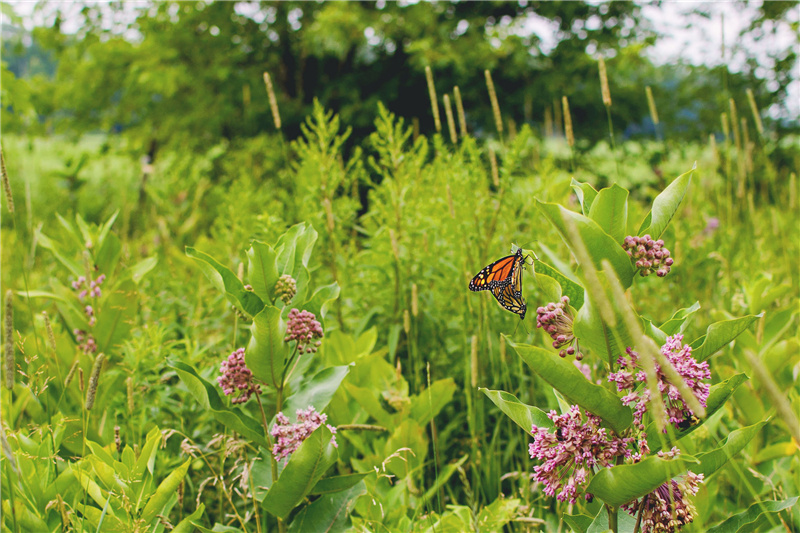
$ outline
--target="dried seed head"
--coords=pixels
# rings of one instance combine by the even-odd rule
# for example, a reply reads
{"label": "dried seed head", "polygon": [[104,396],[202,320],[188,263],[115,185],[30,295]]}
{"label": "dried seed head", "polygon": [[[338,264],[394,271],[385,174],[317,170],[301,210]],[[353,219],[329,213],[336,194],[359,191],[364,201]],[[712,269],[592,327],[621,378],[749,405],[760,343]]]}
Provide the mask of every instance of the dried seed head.
{"label": "dried seed head", "polygon": [[77,356],[76,356],[72,364],[64,381],[64,386],[66,389],[71,382],[78,368],[79,360]]}
{"label": "dried seed head", "polygon": [[448,94],[445,94],[443,98],[444,102],[446,117],[451,140],[452,144],[457,144],[458,139],[457,136],[454,118],[450,101]]}
{"label": "dried seed head", "polygon": [[56,354],[57,347],[55,338],[54,334],[49,318],[49,316],[46,311],[43,311],[42,314],[44,318],[45,326],[48,337],[49,342],[54,354]]}
{"label": "dried seed head", "polygon": [[403,311],[403,325],[404,331],[407,336],[410,332],[411,326],[411,320],[409,311],[407,309]]}
{"label": "dried seed head", "polygon": [[441,132],[441,124],[438,104],[438,100],[433,79],[433,75],[430,66],[426,66],[425,71],[429,94],[436,130],[437,132]]}
{"label": "dried seed head", "polygon": [[411,312],[414,317],[418,317],[418,289],[416,284],[414,283],[411,291],[412,295],[411,302]]}
{"label": "dried seed head", "polygon": [[467,133],[467,126],[466,122],[464,109],[460,91],[459,87],[455,85],[454,90],[454,96],[458,118],[461,138],[466,137]]}
{"label": "dried seed head", "polygon": [[763,136],[764,132],[763,124],[761,118],[754,96],[752,89],[748,88],[746,91],[749,103],[755,124],[759,135]]}
{"label": "dried seed head", "polygon": [[484,71],[487,87],[489,94],[496,127],[499,135],[503,133],[503,124],[496,93],[490,71],[488,69]]}
{"label": "dried seed head", "polygon": [[7,172],[4,158],[4,154],[0,146],[0,173],[7,202],[7,207],[10,213],[14,214],[14,203],[12,191],[10,184],[9,178]]}
{"label": "dried seed head", "polygon": [[575,143],[572,120],[571,117],[568,100],[566,96],[562,96],[562,101],[564,124],[566,138],[569,146],[574,147]]}
{"label": "dried seed head", "polygon": [[599,74],[601,85],[601,90],[602,98],[604,106],[609,107],[613,104],[611,99],[605,62],[603,56],[598,59]]}
{"label": "dried seed head", "polygon": [[121,426],[117,425],[114,428],[114,440],[116,449],[118,453],[121,453],[122,448],[122,444],[120,434],[120,427]]}
{"label": "dried seed head", "polygon": [[13,333],[13,293],[10,289],[6,291],[5,300],[5,319],[4,323],[5,347],[4,355],[5,361],[5,385],[7,389],[12,390],[14,386],[15,374],[15,361]]}
{"label": "dried seed head", "polygon": [[83,392],[85,387],[84,378],[84,373],[83,368],[79,367],[78,366],[77,372],[78,370],[78,381],[79,389],[81,393]]}
{"label": "dried seed head", "polygon": [[271,78],[268,72],[264,72],[263,76],[266,87],[270,107],[273,117],[274,122],[276,129],[281,130],[281,120]]}
{"label": "dried seed head", "polygon": [[500,182],[499,181],[499,172],[498,165],[496,157],[494,150],[490,148],[489,151],[489,156],[491,169],[492,181],[495,187],[499,187]]}
{"label": "dried seed head", "polygon": [[85,404],[86,410],[91,410],[95,402],[96,394],[99,382],[100,375],[105,359],[105,355],[101,352],[95,359],[90,376],[89,381]]}
{"label": "dried seed head", "polygon": [[655,102],[651,87],[646,85],[646,93],[650,115],[653,122],[656,127],[659,123],[659,119]]}

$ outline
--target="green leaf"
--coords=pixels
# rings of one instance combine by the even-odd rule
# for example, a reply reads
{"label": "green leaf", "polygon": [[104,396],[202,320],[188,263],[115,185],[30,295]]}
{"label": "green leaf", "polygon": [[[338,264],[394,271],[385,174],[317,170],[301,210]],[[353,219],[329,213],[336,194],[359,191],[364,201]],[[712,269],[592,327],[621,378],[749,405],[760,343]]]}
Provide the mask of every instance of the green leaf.
{"label": "green leaf", "polygon": [[[597,515],[587,529],[585,533],[605,533],[609,531],[608,522],[608,514],[606,506],[601,506]],[[631,533],[634,531],[636,519],[625,511],[621,509],[617,510],[618,530],[619,533]]]}
{"label": "green leaf", "polygon": [[305,301],[308,290],[308,285],[310,277],[307,266],[315,243],[319,235],[311,225],[306,226],[304,222],[293,226],[279,238],[275,248],[278,254],[277,261],[279,274],[290,274],[296,280],[297,288],[296,301]]}
{"label": "green leaf", "polygon": [[592,524],[593,522],[592,517],[582,514],[572,515],[565,513],[562,516],[567,525],[575,532],[581,533],[585,533]]}
{"label": "green leaf", "polygon": [[192,533],[194,530],[193,521],[199,520],[202,515],[203,515],[205,508],[204,504],[201,503],[194,512],[184,518],[171,531],[171,533]]}
{"label": "green leaf", "polygon": [[429,389],[425,389],[411,398],[410,412],[410,416],[416,420],[420,426],[424,426],[430,422],[451,400],[457,388],[453,378],[443,378],[432,383]]}
{"label": "green leaf", "polygon": [[262,504],[263,508],[278,518],[285,519],[298,504],[305,498],[327,470],[335,463],[338,456],[337,450],[331,442],[332,434],[324,423],[310,435],[290,457],[286,466],[267,494]]}
{"label": "green leaf", "polygon": [[[547,203],[536,200],[536,205],[543,214],[557,230],[570,249],[574,253],[574,244],[566,225],[565,220],[570,218],[584,243],[594,268],[601,271],[601,260],[608,260],[624,288],[628,288],[632,283],[634,271],[630,258],[619,244],[610,236],[593,220],[584,216],[566,209],[557,204]],[[590,265],[580,265],[584,268],[590,268]]]}
{"label": "green leaf", "polygon": [[673,459],[651,456],[635,464],[619,465],[609,468],[601,468],[599,472],[593,476],[586,490],[609,505],[616,507],[648,494],[667,481],[687,470],[692,463],[696,463],[697,459],[687,455],[681,455]]}
{"label": "green leaf", "polygon": [[325,494],[301,510],[289,525],[288,532],[293,533],[345,531],[349,528],[349,516],[358,498],[367,492],[365,483],[361,481],[347,490],[333,494]]}
{"label": "green leaf", "polygon": [[237,408],[229,408],[224,405],[215,387],[198,375],[194,368],[182,362],[174,362],[168,366],[173,368],[201,406],[211,411],[215,419],[229,428],[240,433],[263,447],[268,448],[269,444],[265,438],[262,424]]}
{"label": "green leaf", "polygon": [[500,531],[514,518],[516,511],[521,502],[519,499],[513,498],[511,499],[499,497],[495,501],[481,509],[478,515],[477,525],[479,531],[489,532]]}
{"label": "green leaf", "polygon": [[97,246],[103,247],[106,237],[109,233],[111,228],[116,220],[120,211],[116,210],[103,225],[100,230],[98,234],[97,242]]}
{"label": "green leaf", "polygon": [[324,327],[326,325],[324,319],[327,313],[330,302],[334,301],[339,297],[340,289],[339,284],[335,282],[318,288],[309,300],[303,304],[302,309],[313,313]]}
{"label": "green leaf", "polygon": [[735,430],[730,433],[726,439],[724,444],[718,448],[709,452],[697,454],[697,457],[700,462],[700,468],[696,470],[692,469],[696,474],[704,474],[706,478],[723,466],[732,457],[742,450],[765,425],[767,421],[763,421],[756,424]]}
{"label": "green leaf", "polygon": [[140,479],[144,477],[146,471],[150,471],[150,475],[154,473],[155,457],[158,449],[158,445],[161,441],[162,437],[158,427],[154,427],[148,432],[144,446],[140,450],[139,455],[131,471],[134,479]]}
{"label": "green leaf", "polygon": [[337,476],[321,479],[319,481],[309,493],[310,495],[314,495],[338,492],[352,487],[367,476],[374,472],[363,472]]}
{"label": "green leaf", "polygon": [[465,463],[470,456],[465,455],[455,462],[450,463],[444,466],[439,472],[438,476],[422,497],[419,505],[424,507],[427,502],[431,500],[435,496],[442,486],[445,486],[449,480],[455,473],[459,467]]}
{"label": "green leaf", "polygon": [[83,265],[65,256],[52,240],[40,231],[37,231],[36,237],[36,241],[38,245],[51,251],[57,260],[69,270],[76,277],[85,276],[86,271]]}
{"label": "green leaf", "polygon": [[687,319],[697,312],[701,307],[699,302],[695,302],[690,308],[683,308],[675,312],[672,317],[661,325],[659,329],[664,332],[667,336],[671,336],[680,333],[684,331]]}
{"label": "green leaf", "polygon": [[756,531],[756,526],[759,518],[766,513],[773,514],[780,512],[787,509],[792,509],[796,504],[799,497],[797,496],[785,500],[779,501],[770,500],[754,503],[745,511],[730,517],[720,524],[709,529],[707,533],[734,533]]}
{"label": "green leaf", "polygon": [[607,188],[601,189],[591,206],[588,217],[593,220],[609,235],[618,243],[622,243],[627,234],[627,220],[628,208],[627,201],[629,192],[615,183],[611,187]]}
{"label": "green leaf", "polygon": [[[744,373],[740,373],[726,380],[711,387],[707,401],[706,410],[706,418],[698,421],[698,423],[683,430],[675,430],[674,427],[670,426],[674,433],[674,438],[668,442],[676,442],[700,427],[715,413],[722,408],[738,387],[749,378]],[[668,436],[659,433],[655,422],[648,424],[646,431],[648,444],[652,454],[662,449],[662,439]]]}
{"label": "green leaf", "polygon": [[573,177],[570,184],[581,205],[583,215],[588,216],[592,205],[598,193],[591,184],[576,181]]}
{"label": "green leaf", "polygon": [[541,261],[536,261],[534,265],[535,271],[535,276],[542,274],[550,277],[554,279],[560,284],[562,293],[570,298],[570,305],[576,309],[580,309],[583,305],[584,301],[584,288],[569,278],[553,267]]}
{"label": "green leaf", "polygon": [[311,406],[315,407],[317,412],[321,413],[327,407],[341,383],[350,370],[349,364],[342,366],[336,366],[327,368],[317,373],[312,379],[303,382],[302,388],[287,398],[286,402],[282,411],[292,418],[298,409],[305,409]]}
{"label": "green leaf", "polygon": [[218,262],[213,257],[190,247],[186,247],[186,254],[197,261],[200,267],[216,288],[225,294],[229,301],[245,314],[251,318],[258,314],[264,307],[264,303],[254,292],[246,291],[242,282],[232,271]]}
{"label": "green leaf", "polygon": [[157,257],[150,257],[144,259],[129,267],[124,272],[123,276],[130,276],[134,283],[138,284],[144,276],[152,270],[156,266],[158,261]]}
{"label": "green leaf", "polygon": [[246,252],[248,259],[248,282],[252,286],[255,293],[265,302],[274,302],[275,298],[274,292],[277,281],[279,277],[277,266],[277,255],[274,249],[267,244],[257,241],[253,241],[250,248]]}
{"label": "green leaf", "polygon": [[253,322],[250,327],[252,335],[245,353],[245,361],[247,366],[256,378],[277,388],[280,386],[287,353],[287,346],[283,341],[284,337],[282,332],[283,328],[281,321],[281,312],[277,307],[267,306],[253,317]]}
{"label": "green leaf", "polygon": [[117,348],[127,339],[135,322],[138,308],[138,295],[136,286],[131,280],[125,280],[115,287],[111,292],[105,296],[97,313],[97,320],[93,333],[99,352],[109,353],[115,353]]}
{"label": "green leaf", "polygon": [[170,498],[174,494],[187,472],[192,459],[189,459],[180,466],[172,471],[161,483],[156,490],[154,495],[149,499],[141,515],[145,523],[149,523],[156,515],[161,513]]}
{"label": "green leaf", "polygon": [[659,239],[665,230],[678,209],[687,191],[691,181],[691,177],[696,167],[696,162],[691,170],[679,176],[656,197],[653,203],[653,207],[643,221],[637,234],[642,235],[648,234],[654,239]]}
{"label": "green leaf", "polygon": [[104,240],[103,244],[99,248],[94,256],[94,262],[98,272],[91,274],[95,277],[103,273],[110,277],[115,272],[118,261],[122,251],[122,245],[120,240],[115,233],[110,233]]}
{"label": "green leaf", "polygon": [[[588,348],[600,357],[607,365],[609,360],[616,361],[619,356],[625,352],[626,348],[635,346],[633,339],[625,323],[620,310],[615,305],[628,305],[627,301],[612,301],[612,311],[616,319],[616,324],[613,328],[607,324],[587,293],[584,300],[584,304],[577,313],[573,325],[573,331],[579,342],[582,350]],[[607,284],[605,277],[601,276],[601,283]],[[631,308],[629,312],[635,312]]]}
{"label": "green leaf", "polygon": [[760,318],[762,314],[756,315],[749,315],[735,319],[717,322],[710,325],[707,329],[706,335],[702,336],[691,344],[693,351],[693,357],[697,360],[701,362],[707,359],[713,355],[723,347],[731,342],[743,332],[756,320]]}
{"label": "green leaf", "polygon": [[533,426],[553,428],[553,423],[547,416],[545,412],[536,407],[525,404],[521,402],[513,395],[501,390],[491,390],[484,388],[479,388],[495,405],[513,421],[530,435]]}
{"label": "green leaf", "polygon": [[602,386],[596,385],[588,381],[578,368],[570,361],[542,348],[524,344],[517,344],[507,338],[507,342],[540,377],[563,395],[569,401],[598,416],[609,424],[612,429],[619,433],[628,427],[632,421],[632,411],[623,405],[618,397]]}

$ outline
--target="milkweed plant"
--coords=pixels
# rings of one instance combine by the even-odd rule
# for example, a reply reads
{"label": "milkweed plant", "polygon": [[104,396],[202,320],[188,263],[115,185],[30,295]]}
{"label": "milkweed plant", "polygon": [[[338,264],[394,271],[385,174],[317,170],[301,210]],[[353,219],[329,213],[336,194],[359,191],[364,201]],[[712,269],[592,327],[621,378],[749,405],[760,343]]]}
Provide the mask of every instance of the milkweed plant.
{"label": "milkweed plant", "polygon": [[[682,452],[681,439],[701,427],[749,377],[742,373],[715,383],[712,356],[760,317],[754,314],[711,324],[705,335],[691,341],[684,334],[699,305],[681,309],[660,325],[650,320],[636,306],[636,282],[652,274],[662,279],[680,265],[680,256],[673,255],[664,233],[689,190],[693,169],[676,179],[654,199],[650,212],[638,226],[628,224],[628,191],[616,184],[598,191],[587,183],[571,182],[582,212],[573,212],[557,204],[535,201],[538,212],[553,226],[578,264],[573,272],[535,259],[533,277],[545,301],[535,303],[537,311],[536,325],[550,337],[547,342],[528,344],[508,342],[527,365],[554,390],[560,410],[545,411],[523,403],[505,391],[481,389],[508,416],[532,437],[528,451],[534,463],[531,479],[544,494],[570,506],[562,517],[575,531],[600,530],[647,532],[675,532],[697,516],[693,500],[701,485],[754,437],[765,421],[733,431],[717,449],[695,450],[692,455]],[[663,281],[648,279],[648,289]]]}

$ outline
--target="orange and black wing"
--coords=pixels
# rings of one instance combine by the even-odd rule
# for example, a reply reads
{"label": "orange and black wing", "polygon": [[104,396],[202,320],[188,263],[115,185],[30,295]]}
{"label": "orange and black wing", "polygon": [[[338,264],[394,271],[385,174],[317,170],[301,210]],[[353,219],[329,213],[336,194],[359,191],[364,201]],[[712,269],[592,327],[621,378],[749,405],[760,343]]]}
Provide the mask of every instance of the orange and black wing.
{"label": "orange and black wing", "polygon": [[503,287],[511,283],[515,268],[518,269],[518,265],[523,261],[522,250],[518,249],[514,255],[504,257],[492,263],[481,270],[469,283],[469,289],[472,291],[493,290],[499,287]]}
{"label": "orange and black wing", "polygon": [[522,295],[522,260],[514,265],[513,271],[509,283],[492,289],[492,293],[500,305],[507,310],[520,316],[520,319],[524,319],[527,307],[524,299]]}

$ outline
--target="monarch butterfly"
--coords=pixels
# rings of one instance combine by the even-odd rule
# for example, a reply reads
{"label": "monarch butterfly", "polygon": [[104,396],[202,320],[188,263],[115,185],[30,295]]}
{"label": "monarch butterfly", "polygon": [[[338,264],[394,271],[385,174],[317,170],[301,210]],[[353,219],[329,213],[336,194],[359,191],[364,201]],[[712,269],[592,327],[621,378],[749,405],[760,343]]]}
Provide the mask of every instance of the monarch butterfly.
{"label": "monarch butterfly", "polygon": [[483,268],[469,283],[469,290],[474,291],[491,290],[498,303],[507,310],[519,315],[520,319],[524,319],[527,307],[522,294],[522,270],[524,263],[522,249],[518,249],[515,254],[500,259]]}

